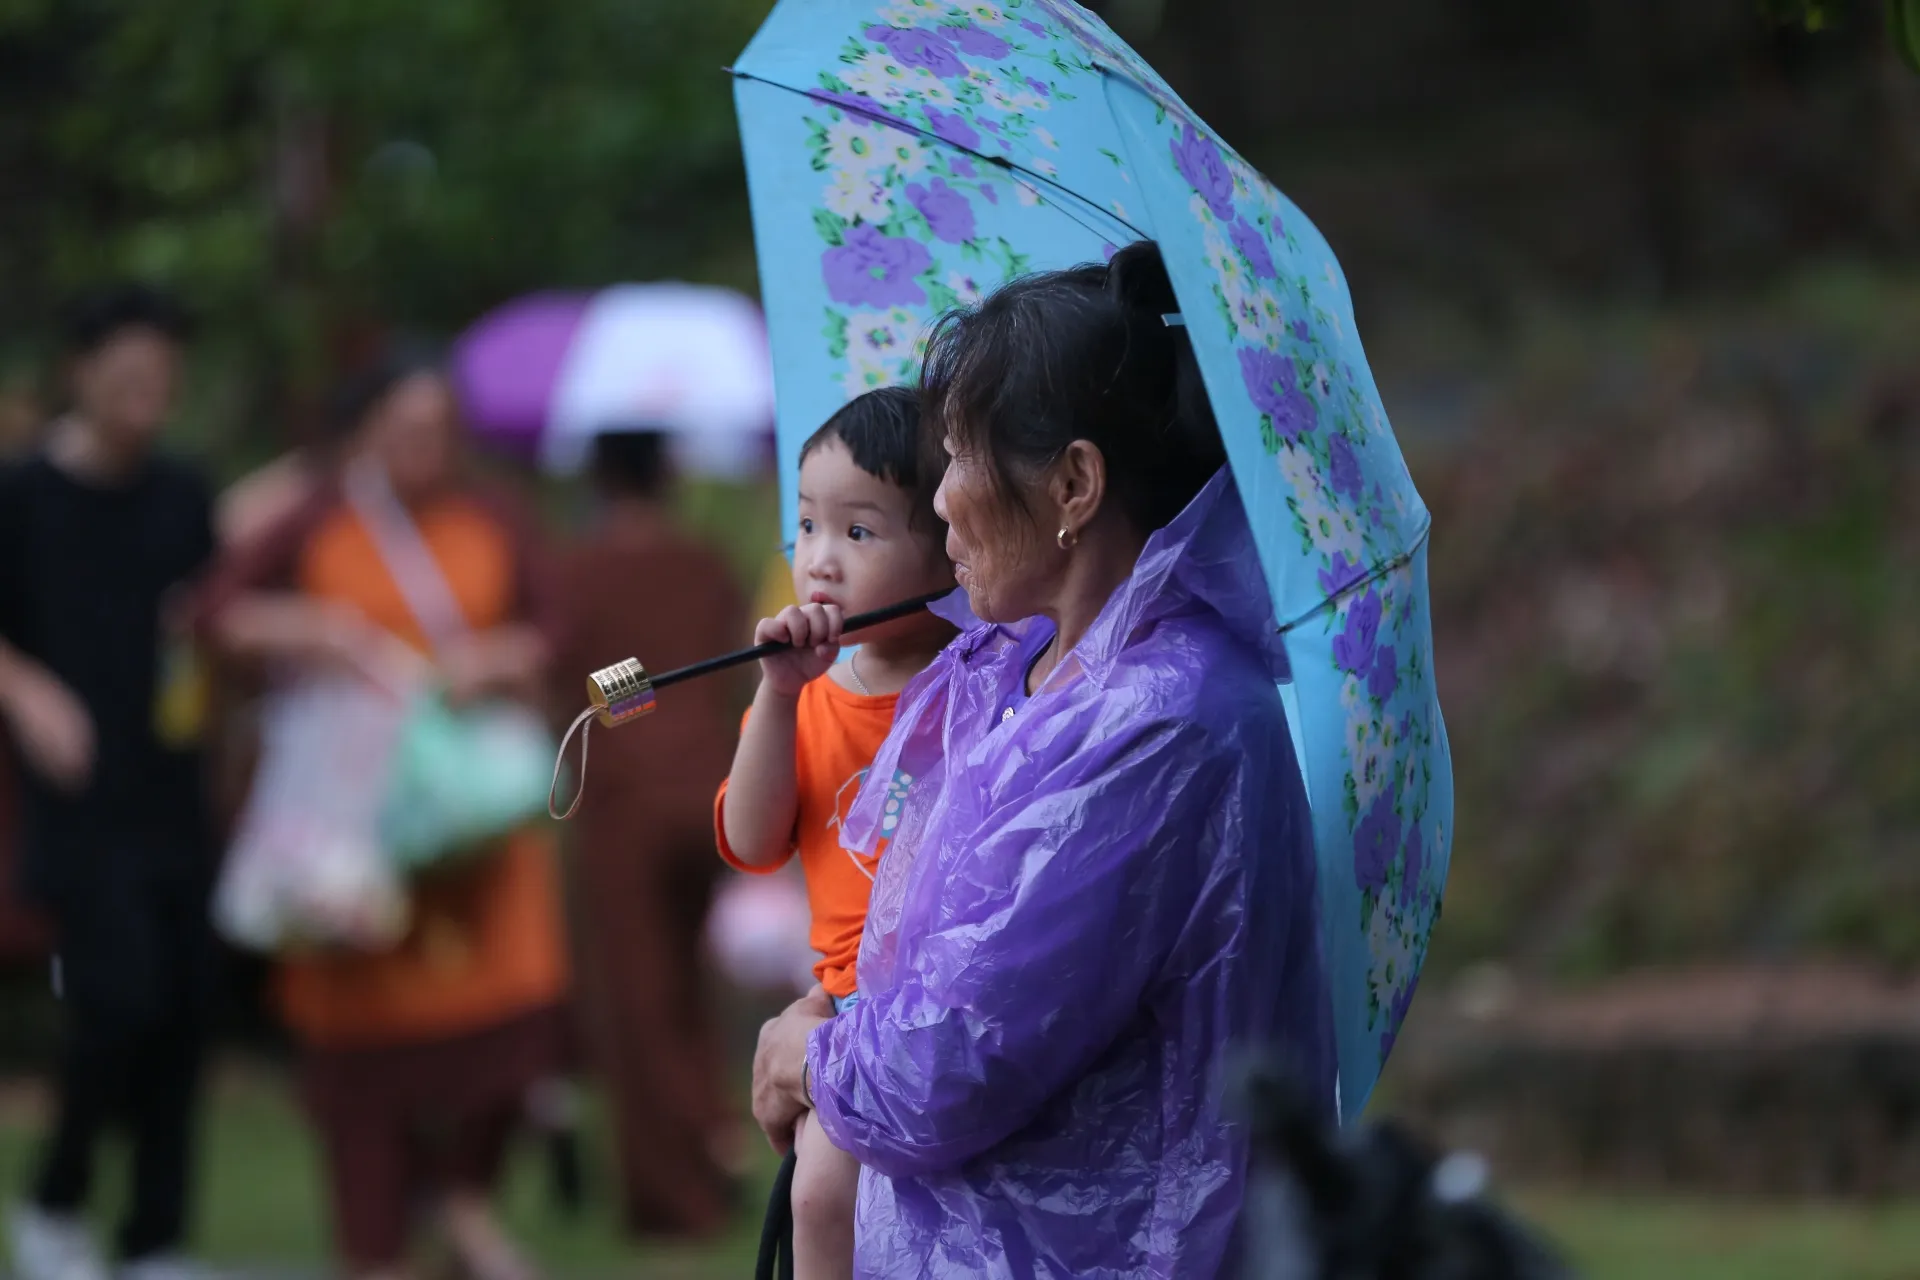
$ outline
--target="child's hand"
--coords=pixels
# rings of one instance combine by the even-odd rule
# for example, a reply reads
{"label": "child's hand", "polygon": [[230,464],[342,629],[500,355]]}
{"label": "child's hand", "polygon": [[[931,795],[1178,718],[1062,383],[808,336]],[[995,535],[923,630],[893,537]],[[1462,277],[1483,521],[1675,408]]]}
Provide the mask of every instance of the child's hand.
{"label": "child's hand", "polygon": [[764,682],[772,692],[787,697],[797,697],[806,684],[826,673],[837,659],[843,622],[842,610],[836,605],[809,604],[789,607],[759,623],[754,634],[754,644],[776,641],[791,644],[791,650],[761,659]]}

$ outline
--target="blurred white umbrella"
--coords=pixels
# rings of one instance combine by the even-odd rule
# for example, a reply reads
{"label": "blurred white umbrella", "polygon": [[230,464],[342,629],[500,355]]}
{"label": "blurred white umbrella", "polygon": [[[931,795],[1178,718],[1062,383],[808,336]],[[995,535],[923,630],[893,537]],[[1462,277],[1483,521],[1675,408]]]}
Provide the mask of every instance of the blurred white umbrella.
{"label": "blurred white umbrella", "polygon": [[729,289],[675,283],[616,286],[587,296],[538,295],[506,305],[479,321],[458,343],[453,364],[468,412],[480,434],[532,454],[545,468],[565,475],[579,471],[589,456],[593,437],[606,431],[659,430],[674,437],[676,460],[697,473],[732,477],[753,472],[767,453],[773,418],[773,386],[764,321],[753,301]]}

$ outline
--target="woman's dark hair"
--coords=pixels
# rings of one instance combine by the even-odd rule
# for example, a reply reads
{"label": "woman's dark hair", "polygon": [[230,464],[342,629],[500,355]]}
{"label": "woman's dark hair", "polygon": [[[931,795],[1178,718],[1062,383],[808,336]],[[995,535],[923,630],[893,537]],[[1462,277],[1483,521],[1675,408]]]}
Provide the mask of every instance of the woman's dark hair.
{"label": "woman's dark hair", "polygon": [[932,434],[944,431],[958,449],[985,454],[1003,494],[1016,496],[1025,480],[1059,458],[1074,440],[1086,440],[1102,451],[1111,492],[1122,511],[1142,533],[1160,529],[1178,515],[1226,460],[1224,450],[1186,328],[1166,321],[1180,310],[1158,246],[1149,240],[1124,247],[1107,263],[1031,275],[1011,281],[974,306],[945,316],[933,332],[925,362],[921,398]]}
{"label": "woman's dark hair", "polygon": [[596,484],[609,495],[652,499],[664,490],[671,475],[667,436],[661,431],[639,429],[600,432],[593,438],[589,471]]}
{"label": "woman's dark hair", "polygon": [[444,369],[436,354],[426,349],[409,347],[386,355],[340,382],[329,399],[323,421],[322,439],[336,442],[351,436],[386,398],[402,384],[421,374],[444,376]]}
{"label": "woman's dark hair", "polygon": [[943,539],[945,526],[934,511],[933,500],[940,478],[940,470],[925,457],[920,394],[912,388],[896,386],[867,391],[844,405],[804,443],[799,457],[802,464],[820,446],[835,439],[846,447],[856,466],[870,475],[906,490],[911,498],[910,527],[937,532]]}
{"label": "woman's dark hair", "polygon": [[133,328],[150,328],[175,343],[183,343],[191,336],[192,322],[185,308],[173,296],[144,284],[125,282],[101,288],[78,299],[68,312],[65,329],[66,348],[71,356],[87,356],[97,351],[116,335]]}

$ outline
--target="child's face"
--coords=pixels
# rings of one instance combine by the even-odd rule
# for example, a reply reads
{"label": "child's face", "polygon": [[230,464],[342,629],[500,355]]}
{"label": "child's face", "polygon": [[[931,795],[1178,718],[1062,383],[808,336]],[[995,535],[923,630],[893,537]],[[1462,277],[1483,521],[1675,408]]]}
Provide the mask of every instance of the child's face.
{"label": "child's face", "polygon": [[827,440],[815,448],[800,467],[799,518],[793,566],[795,596],[802,603],[835,604],[849,617],[952,585],[952,568],[930,534],[910,528],[911,498],[906,490],[861,470],[841,441]]}

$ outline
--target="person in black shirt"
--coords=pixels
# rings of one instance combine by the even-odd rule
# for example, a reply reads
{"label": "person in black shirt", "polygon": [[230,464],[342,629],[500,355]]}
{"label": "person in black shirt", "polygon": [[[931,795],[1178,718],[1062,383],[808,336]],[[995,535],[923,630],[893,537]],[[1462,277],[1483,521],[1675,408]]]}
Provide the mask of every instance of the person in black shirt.
{"label": "person in black shirt", "polygon": [[125,286],[101,295],[78,311],[71,336],[73,408],[49,426],[39,453],[0,470],[0,716],[23,764],[23,888],[56,926],[54,982],[67,1014],[57,1116],[30,1195],[9,1215],[15,1274],[22,1280],[97,1280],[105,1269],[81,1226],[96,1139],[107,1122],[124,1119],[133,1140],[133,1190],[117,1242],[120,1275],[132,1280],[180,1276],[194,1115],[214,949],[206,910],[212,863],[198,747],[198,678],[185,638],[186,592],[214,555],[210,494],[195,470],[156,453],[156,436],[172,405],[185,326],[181,311],[161,294]]}

